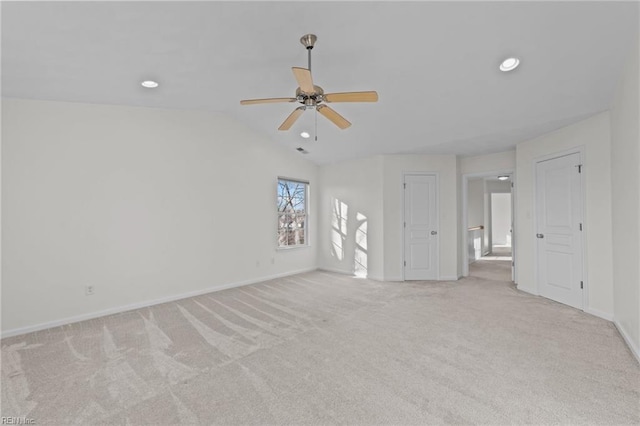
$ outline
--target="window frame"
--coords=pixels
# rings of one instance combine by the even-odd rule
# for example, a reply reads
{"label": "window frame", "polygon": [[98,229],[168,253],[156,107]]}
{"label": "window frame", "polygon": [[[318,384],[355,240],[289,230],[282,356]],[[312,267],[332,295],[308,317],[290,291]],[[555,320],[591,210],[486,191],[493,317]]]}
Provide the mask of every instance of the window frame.
{"label": "window frame", "polygon": [[[292,250],[310,247],[310,240],[309,235],[310,225],[309,202],[310,186],[309,181],[297,178],[291,178],[282,176],[278,176],[276,180],[276,250]],[[297,216],[304,216],[303,222],[304,224],[303,228],[304,243],[291,245],[280,245],[281,217],[290,213],[280,211],[279,202],[278,203],[280,185],[282,181],[305,185],[304,186],[304,214],[292,213]]]}

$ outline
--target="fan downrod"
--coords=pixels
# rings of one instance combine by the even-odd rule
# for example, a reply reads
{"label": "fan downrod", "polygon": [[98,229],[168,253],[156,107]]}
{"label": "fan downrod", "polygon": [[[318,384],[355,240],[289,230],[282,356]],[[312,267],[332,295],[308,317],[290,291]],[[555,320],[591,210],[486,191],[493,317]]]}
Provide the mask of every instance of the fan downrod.
{"label": "fan downrod", "polygon": [[303,36],[302,36],[300,40],[301,44],[302,44],[306,47],[308,54],[308,70],[311,71],[311,51],[313,48],[317,40],[317,36],[313,34],[307,34]]}

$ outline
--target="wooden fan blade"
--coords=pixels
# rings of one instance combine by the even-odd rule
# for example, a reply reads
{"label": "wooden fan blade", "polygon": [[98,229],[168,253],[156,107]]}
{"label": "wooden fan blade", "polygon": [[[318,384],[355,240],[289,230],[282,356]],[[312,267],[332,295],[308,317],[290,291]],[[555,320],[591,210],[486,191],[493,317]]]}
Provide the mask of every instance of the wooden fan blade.
{"label": "wooden fan blade", "polygon": [[345,129],[352,125],[351,123],[331,108],[325,105],[320,105],[317,107],[317,111],[328,119],[341,129]]}
{"label": "wooden fan blade", "polygon": [[304,111],[306,107],[298,107],[290,114],[280,126],[277,130],[285,131],[290,129],[291,127],[297,120]]}
{"label": "wooden fan blade", "polygon": [[294,67],[293,66],[292,70],[295,77],[302,92],[309,94],[314,93],[315,91],[311,74],[310,70],[304,68]]}
{"label": "wooden fan blade", "polygon": [[378,95],[376,91],[364,91],[362,92],[353,92],[335,93],[323,95],[326,102],[378,102]]}
{"label": "wooden fan blade", "polygon": [[242,105],[263,104],[268,103],[294,102],[298,99],[295,98],[268,98],[264,99],[259,99],[241,100],[240,103]]}

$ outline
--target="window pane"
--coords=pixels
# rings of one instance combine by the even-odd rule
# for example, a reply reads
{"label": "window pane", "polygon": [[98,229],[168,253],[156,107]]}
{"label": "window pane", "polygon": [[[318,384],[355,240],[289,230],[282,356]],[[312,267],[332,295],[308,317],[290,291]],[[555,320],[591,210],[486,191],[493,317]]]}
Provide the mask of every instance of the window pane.
{"label": "window pane", "polygon": [[305,233],[304,229],[299,229],[295,231],[296,235],[295,236],[296,242],[297,240],[296,244],[306,244],[305,237]]}
{"label": "window pane", "polygon": [[286,229],[280,229],[278,233],[278,245],[281,246],[286,246],[287,244],[287,234],[288,234]]}
{"label": "window pane", "polygon": [[278,209],[279,212],[304,212],[306,205],[306,184],[302,183],[283,180],[279,180],[278,185],[278,195],[277,199]]}
{"label": "window pane", "polygon": [[278,179],[277,201],[278,215],[278,246],[293,246],[302,244],[306,244],[306,208],[307,184],[305,183]]}
{"label": "window pane", "polygon": [[291,229],[293,224],[295,220],[295,216],[288,214],[281,214],[279,215],[278,228],[281,229]]}

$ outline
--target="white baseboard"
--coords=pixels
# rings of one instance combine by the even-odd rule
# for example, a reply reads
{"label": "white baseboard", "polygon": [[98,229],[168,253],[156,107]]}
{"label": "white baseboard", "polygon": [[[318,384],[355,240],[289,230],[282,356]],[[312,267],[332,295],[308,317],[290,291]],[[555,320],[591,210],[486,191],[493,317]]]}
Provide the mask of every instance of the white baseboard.
{"label": "white baseboard", "polygon": [[[335,273],[352,276],[356,276],[353,271],[349,271],[341,270],[336,268],[324,267],[319,267],[318,270],[320,270]],[[384,277],[375,275],[368,274],[365,278],[377,281],[385,281]]]}
{"label": "white baseboard", "polygon": [[318,270],[329,272],[336,273],[340,274],[353,276],[355,272],[351,271],[341,270],[342,269],[327,267],[319,267]]}
{"label": "white baseboard", "polygon": [[[591,308],[587,308],[582,311],[588,314],[604,319],[608,321],[613,321],[613,315]],[[545,297],[539,294],[535,289],[531,289],[523,287],[517,285],[517,289],[535,296]]]}
{"label": "white baseboard", "polygon": [[623,338],[625,342],[636,359],[640,364],[640,350],[631,339],[630,337],[622,325],[618,321],[614,320],[613,322],[616,327]]}
{"label": "white baseboard", "polygon": [[455,276],[440,276],[438,279],[438,281],[456,281],[461,277]]}
{"label": "white baseboard", "polygon": [[248,285],[270,280],[312,271],[318,268],[307,268],[278,274],[236,282],[175,295],[165,297],[142,302],[135,303],[94,312],[33,325],[24,327],[7,330],[3,330],[0,335],[0,339],[29,333],[78,322],[133,310],[188,298],[232,288]]}
{"label": "white baseboard", "polygon": [[539,295],[535,289],[531,289],[523,287],[518,285],[517,288],[519,290],[536,296],[540,296]]}
{"label": "white baseboard", "polygon": [[[387,276],[379,278],[372,276],[369,278],[380,281],[395,282],[401,282],[405,281],[402,276]],[[438,278],[438,281],[456,281],[463,277],[459,276],[461,277],[451,276],[443,276]]]}
{"label": "white baseboard", "polygon": [[591,308],[586,308],[588,309],[584,309],[584,312],[598,317],[604,319],[608,321],[613,321],[614,319],[613,315]]}
{"label": "white baseboard", "polygon": [[385,281],[384,278],[385,277],[374,275],[368,275],[367,278],[376,281]]}

